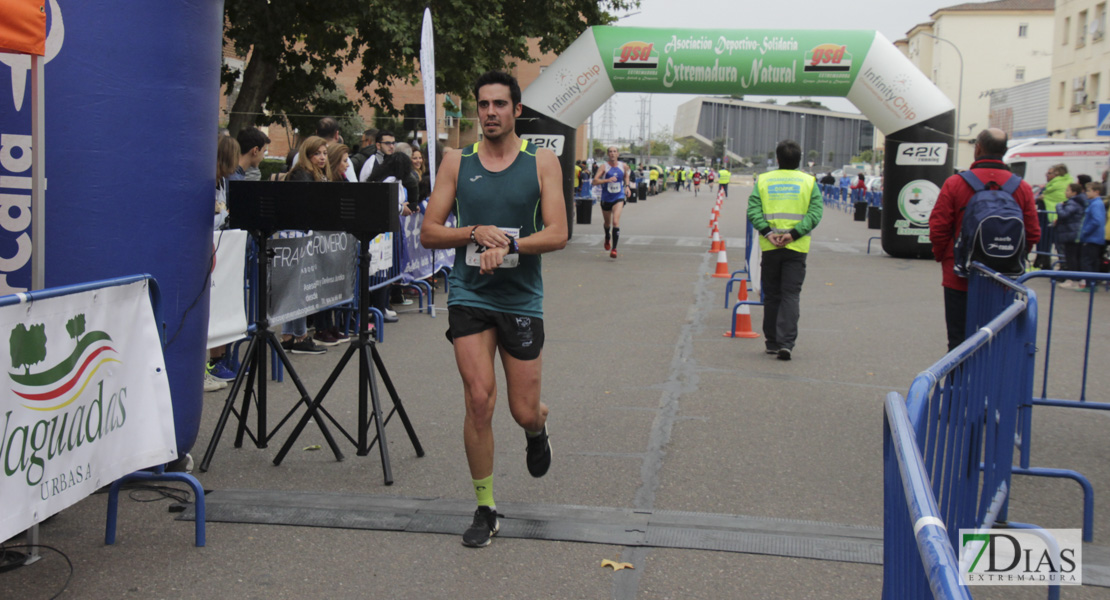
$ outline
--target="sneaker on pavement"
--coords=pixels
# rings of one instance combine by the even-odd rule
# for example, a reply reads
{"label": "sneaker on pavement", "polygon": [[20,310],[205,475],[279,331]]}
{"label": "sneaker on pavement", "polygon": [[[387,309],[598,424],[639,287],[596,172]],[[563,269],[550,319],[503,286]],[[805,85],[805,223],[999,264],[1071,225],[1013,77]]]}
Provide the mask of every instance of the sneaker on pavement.
{"label": "sneaker on pavement", "polygon": [[383,313],[385,317],[397,318],[398,314],[397,312],[389,308],[386,308],[383,312]]}
{"label": "sneaker on pavement", "polygon": [[206,370],[204,374],[204,378],[203,382],[204,392],[214,392],[226,388],[228,384],[224,381],[219,380],[214,377]]}
{"label": "sneaker on pavement", "polygon": [[291,350],[293,345],[296,341],[295,338],[288,338],[290,339],[280,341],[280,344],[283,350],[287,352]]}
{"label": "sneaker on pavement", "polygon": [[792,354],[791,349],[787,348],[780,348],[777,354],[777,358],[780,360],[788,361],[792,359]]}
{"label": "sneaker on pavement", "polygon": [[220,360],[214,363],[208,363],[206,367],[207,372],[214,378],[221,381],[230,381],[235,379],[236,373],[227,367],[223,360]]}
{"label": "sneaker on pavement", "polygon": [[779,353],[779,349],[775,348],[766,348],[764,353],[771,355],[776,355]]}
{"label": "sneaker on pavement", "polygon": [[498,515],[496,511],[487,506],[479,506],[475,512],[472,524],[464,533],[462,538],[462,542],[465,546],[472,547],[484,547],[490,545],[492,536],[496,535],[499,530],[499,526]]}
{"label": "sneaker on pavement", "polygon": [[546,424],[538,435],[534,436],[525,435],[527,440],[526,453],[526,462],[529,473],[536,478],[544,476],[547,472],[551,464],[552,452]]}
{"label": "sneaker on pavement", "polygon": [[340,331],[338,327],[333,327],[328,330],[329,334],[335,339],[337,343],[344,343],[349,342],[350,338],[349,334]]}
{"label": "sneaker on pavement", "polygon": [[607,238],[604,243],[604,250],[609,251],[611,248],[610,240]]}
{"label": "sneaker on pavement", "polygon": [[318,331],[314,334],[312,339],[318,344],[324,346],[334,346],[340,343],[328,330],[324,330],[322,331]]}
{"label": "sneaker on pavement", "polygon": [[617,251],[618,250],[614,249],[610,252],[610,257],[614,259],[616,259],[618,255]]}
{"label": "sneaker on pavement", "polygon": [[289,351],[294,354],[322,354],[326,353],[327,349],[317,344],[310,338],[304,338],[306,339],[294,343],[290,346]]}

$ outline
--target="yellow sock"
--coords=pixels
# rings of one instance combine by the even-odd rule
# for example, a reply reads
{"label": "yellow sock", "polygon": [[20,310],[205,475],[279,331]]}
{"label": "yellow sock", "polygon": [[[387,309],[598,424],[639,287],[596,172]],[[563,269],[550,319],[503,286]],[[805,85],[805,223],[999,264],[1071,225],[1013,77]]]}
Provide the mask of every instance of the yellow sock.
{"label": "yellow sock", "polygon": [[477,498],[477,502],[478,506],[484,506],[495,507],[493,496],[493,488],[492,484],[493,478],[492,474],[484,479],[476,480],[472,480]]}

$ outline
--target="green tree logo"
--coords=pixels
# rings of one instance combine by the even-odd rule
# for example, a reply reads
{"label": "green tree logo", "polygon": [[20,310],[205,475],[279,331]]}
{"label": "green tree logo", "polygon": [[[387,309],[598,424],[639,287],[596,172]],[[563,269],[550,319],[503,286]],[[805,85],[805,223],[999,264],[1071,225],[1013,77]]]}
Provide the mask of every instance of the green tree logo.
{"label": "green tree logo", "polygon": [[85,331],[86,326],[84,314],[79,314],[67,322],[66,329],[72,339],[78,340]]}
{"label": "green tree logo", "polygon": [[12,367],[17,368],[23,365],[26,374],[29,374],[31,365],[38,363],[45,359],[47,338],[45,332],[45,325],[40,323],[28,328],[21,323],[12,330],[9,341]]}

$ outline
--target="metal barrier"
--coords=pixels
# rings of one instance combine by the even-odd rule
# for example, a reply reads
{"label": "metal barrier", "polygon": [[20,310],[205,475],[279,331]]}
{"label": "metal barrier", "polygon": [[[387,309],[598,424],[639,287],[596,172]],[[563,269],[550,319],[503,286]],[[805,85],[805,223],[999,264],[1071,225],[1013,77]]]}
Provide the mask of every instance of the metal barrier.
{"label": "metal barrier", "polygon": [[1092,289],[1097,289],[1098,284],[1110,285],[1110,274],[1063,271],[1041,271],[1028,272],[1017,280],[1022,283],[1035,279],[1048,279],[1051,284],[1049,298],[1045,345],[1043,352],[1041,392],[1039,398],[1031,395],[1030,402],[1023,405],[1018,417],[1020,464],[1013,472],[1028,475],[1073,480],[1081,486],[1083,494],[1083,541],[1093,542],[1094,500],[1094,490],[1089,480],[1079,472],[1067,469],[1031,467],[1032,409],[1034,405],[1101,410],[1110,410],[1110,403],[1100,402],[1089,402],[1087,398],[1087,383],[1091,353],[1090,347],[1092,328],[1094,321],[1094,293],[1087,294],[1087,306],[1079,398],[1075,400],[1047,397],[1051,370],[1052,344],[1055,316],[1057,283],[1069,279],[1085,279]]}
{"label": "metal barrier", "polygon": [[[969,283],[968,324],[975,330],[964,342],[912,381],[902,415],[898,403],[888,396],[884,432],[884,598],[968,598],[967,589],[951,588],[955,551],[960,528],[991,528],[998,522],[1006,521],[1019,407],[1032,393],[1037,311],[1036,293],[975,263]],[[1050,598],[1059,593],[1059,588],[1050,588]],[[947,544],[940,539],[947,531]]]}

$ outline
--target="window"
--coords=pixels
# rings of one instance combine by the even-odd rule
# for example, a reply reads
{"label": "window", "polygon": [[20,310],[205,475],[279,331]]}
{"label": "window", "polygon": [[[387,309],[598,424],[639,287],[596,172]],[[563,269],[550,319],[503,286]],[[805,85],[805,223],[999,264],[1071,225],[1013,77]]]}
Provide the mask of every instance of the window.
{"label": "window", "polygon": [[1087,93],[1087,100],[1090,107],[1096,107],[1099,100],[1100,75],[1097,72],[1088,76]]}
{"label": "window", "polygon": [[1106,3],[1105,2],[1098,4],[1095,8],[1094,17],[1090,27],[1091,37],[1092,42],[1103,39],[1105,30],[1106,8]]}
{"label": "window", "polygon": [[1062,45],[1066,45],[1069,43],[1069,39],[1071,24],[1071,17],[1065,17],[1064,22],[1064,26],[1061,38],[1062,40]]}
{"label": "window", "polygon": [[1028,27],[1028,23],[1020,23],[1018,29],[1018,37],[1023,38],[1027,37]]}
{"label": "window", "polygon": [[1025,78],[1025,68],[1020,66],[1015,68],[1015,82],[1023,82]]}
{"label": "window", "polygon": [[1084,47],[1086,43],[1086,39],[1088,23],[1088,12],[1086,10],[1079,12],[1077,24],[1076,48]]}
{"label": "window", "polygon": [[1061,109],[1065,108],[1065,103],[1067,95],[1066,83],[1061,81],[1059,87],[1058,104],[1058,108]]}

